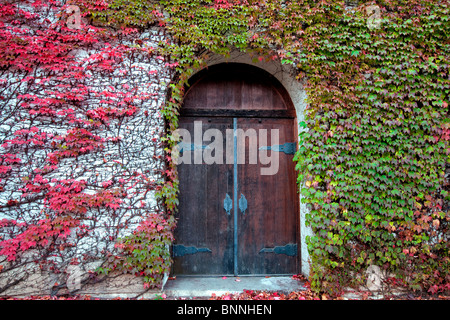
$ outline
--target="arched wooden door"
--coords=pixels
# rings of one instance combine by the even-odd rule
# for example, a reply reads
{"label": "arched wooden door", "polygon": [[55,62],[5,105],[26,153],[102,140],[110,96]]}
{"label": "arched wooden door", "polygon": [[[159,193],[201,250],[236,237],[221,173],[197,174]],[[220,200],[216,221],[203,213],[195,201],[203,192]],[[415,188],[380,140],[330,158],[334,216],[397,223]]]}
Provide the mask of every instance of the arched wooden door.
{"label": "arched wooden door", "polygon": [[275,78],[261,69],[242,64],[221,64],[204,70],[192,78],[181,112],[180,127],[183,139],[179,145],[180,155],[178,169],[180,185],[178,220],[173,249],[174,264],[173,273],[177,275],[242,275],[295,274],[300,271],[299,232],[299,198],[297,193],[295,165],[293,159],[297,138],[295,112],[291,101],[285,90]]}

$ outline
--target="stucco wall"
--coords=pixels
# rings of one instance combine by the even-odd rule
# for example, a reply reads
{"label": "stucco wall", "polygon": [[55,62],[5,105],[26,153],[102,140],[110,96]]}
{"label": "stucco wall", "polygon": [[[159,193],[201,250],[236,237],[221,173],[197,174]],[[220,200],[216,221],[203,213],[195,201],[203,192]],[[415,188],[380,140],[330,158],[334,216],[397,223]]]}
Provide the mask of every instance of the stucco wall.
{"label": "stucco wall", "polygon": [[[66,248],[57,255],[47,258],[59,271],[56,275],[49,270],[36,267],[33,261],[44,254],[42,250],[33,250],[9,263],[4,256],[0,256],[0,295],[27,295],[60,293],[71,275],[69,263],[75,259],[80,261],[80,279],[85,279],[100,262],[106,251],[114,250],[116,240],[131,233],[146,214],[162,210],[162,205],[155,200],[155,184],[163,181],[164,155],[160,137],[164,135],[165,123],[160,111],[165,102],[167,85],[172,80],[172,72],[162,57],[146,54],[127,55],[118,60],[113,73],[89,67],[93,56],[106,53],[109,43],[97,43],[89,47],[83,47],[72,53],[83,68],[85,77],[81,80],[64,79],[59,82],[56,77],[49,76],[50,81],[43,83],[39,80],[40,71],[36,70],[36,79],[25,82],[13,81],[27,75],[14,72],[2,74],[2,96],[13,98],[0,100],[0,144],[14,138],[17,130],[28,129],[32,126],[47,134],[64,135],[70,127],[63,115],[54,119],[41,117],[32,121],[27,109],[20,106],[23,100],[14,98],[26,93],[44,98],[48,97],[50,91],[73,82],[72,89],[79,84],[90,88],[89,94],[84,100],[63,106],[75,110],[76,116],[83,117],[81,110],[90,110],[106,104],[101,101],[109,99],[106,92],[126,92],[126,85],[135,96],[128,103],[139,109],[135,115],[117,120],[113,119],[108,123],[96,133],[104,139],[119,138],[113,143],[106,142],[103,149],[62,160],[58,168],[49,174],[43,174],[44,179],[58,181],[69,179],[87,182],[83,194],[94,194],[102,189],[102,182],[124,180],[122,188],[126,192],[119,209],[114,211],[94,208],[87,212],[83,221],[89,232],[80,238],[73,232],[66,238],[75,245]],[[10,175],[1,179],[2,191],[0,195],[0,221],[4,219],[35,224],[45,217],[45,201],[24,198],[22,190],[24,177],[35,177],[36,169],[43,168],[52,150],[51,146],[44,145],[36,148],[0,148],[0,153],[16,153],[22,158],[22,165],[14,167]],[[161,30],[153,29],[141,34],[141,46],[156,47],[165,37]],[[138,292],[143,290],[142,279],[133,276],[139,285],[129,286],[129,275],[124,275],[124,284],[119,291],[129,291],[133,287]],[[9,240],[11,228],[0,228],[0,240]],[[118,287],[122,280],[116,279],[108,290],[104,282],[100,285],[106,293]],[[12,208],[6,205],[10,199],[19,199],[19,205]],[[121,43],[135,45],[124,37]],[[132,179],[143,174],[147,179]],[[98,293],[97,289],[89,288]],[[10,82],[14,84],[6,86]]]}

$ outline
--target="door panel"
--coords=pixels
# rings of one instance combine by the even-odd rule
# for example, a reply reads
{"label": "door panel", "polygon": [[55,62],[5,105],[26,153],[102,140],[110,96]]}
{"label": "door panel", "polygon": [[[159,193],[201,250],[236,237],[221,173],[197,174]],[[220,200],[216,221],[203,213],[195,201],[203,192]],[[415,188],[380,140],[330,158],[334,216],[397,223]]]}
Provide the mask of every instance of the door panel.
{"label": "door panel", "polygon": [[234,64],[230,63],[225,65],[210,67],[207,73],[201,72],[195,75],[191,81],[191,85],[184,100],[184,109],[255,110],[286,110],[291,108],[291,101],[287,102],[290,98],[283,87],[274,77],[263,70],[246,65]]}
{"label": "door panel", "polygon": [[[225,157],[222,164],[193,164],[193,151],[185,150],[192,153],[192,164],[178,164],[178,171],[180,184],[178,223],[175,232],[175,255],[173,270],[174,274],[233,274],[233,222],[232,211],[229,216],[222,205],[227,192],[231,198],[233,194],[233,166],[225,163]],[[209,129],[217,129],[224,133],[231,127],[231,119],[221,118],[210,119],[202,118],[181,118],[180,123],[180,128],[187,129],[194,138],[194,121],[202,121],[203,132]],[[195,249],[184,249],[193,247],[201,251],[177,256],[177,252],[190,251]],[[210,141],[203,144],[209,145]],[[224,151],[227,146],[223,145]]]}
{"label": "door panel", "polygon": [[[258,150],[258,164],[249,164],[250,139],[245,139],[246,159],[245,164],[238,164],[238,195],[243,194],[247,200],[248,208],[245,213],[239,212],[238,234],[239,244],[238,258],[239,266],[239,274],[290,274],[298,272],[298,251],[294,249],[298,238],[298,208],[299,204],[296,186],[295,165],[293,161],[293,155],[282,152],[270,150],[265,151],[273,163],[278,156],[278,167],[273,164],[262,165],[260,157],[262,150]],[[252,128],[259,132],[263,129],[267,129],[267,146],[278,145],[291,142],[294,136],[293,127],[294,119],[239,119],[237,126],[245,131]],[[290,245],[285,250],[287,254],[272,252],[272,248],[285,246]],[[272,166],[273,170],[272,175],[263,175],[260,169]],[[278,130],[278,140],[272,140],[273,130]],[[258,149],[263,146],[258,136]],[[238,146],[238,152],[242,152],[243,146]],[[283,251],[281,248],[276,251]]]}

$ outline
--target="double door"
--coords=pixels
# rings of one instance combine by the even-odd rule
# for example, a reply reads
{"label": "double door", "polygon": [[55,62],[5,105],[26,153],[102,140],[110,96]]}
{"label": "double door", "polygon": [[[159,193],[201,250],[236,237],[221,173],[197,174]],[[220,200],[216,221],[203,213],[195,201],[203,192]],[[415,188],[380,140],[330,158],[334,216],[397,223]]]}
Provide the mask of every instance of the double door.
{"label": "double door", "polygon": [[185,133],[179,148],[181,163],[177,164],[180,186],[178,220],[173,249],[173,273],[177,275],[243,275],[294,274],[299,272],[299,204],[296,182],[295,164],[292,159],[297,145],[293,142],[295,120],[287,118],[205,117],[181,117],[180,128]]}

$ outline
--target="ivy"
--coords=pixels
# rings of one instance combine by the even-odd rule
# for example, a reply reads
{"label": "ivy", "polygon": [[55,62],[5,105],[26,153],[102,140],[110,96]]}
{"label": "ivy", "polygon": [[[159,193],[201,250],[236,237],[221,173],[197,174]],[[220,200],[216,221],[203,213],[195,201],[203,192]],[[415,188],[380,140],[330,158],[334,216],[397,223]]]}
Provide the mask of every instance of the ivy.
{"label": "ivy", "polygon": [[119,255],[110,255],[102,266],[98,270],[102,273],[107,274],[112,271],[119,271],[123,273],[128,273],[143,277],[145,287],[149,288],[160,287],[165,274],[169,274],[172,261],[169,248],[173,241],[173,228],[175,227],[173,216],[167,220],[160,214],[154,213],[149,215],[130,236],[124,238],[117,242],[115,246],[120,251]]}
{"label": "ivy", "polygon": [[[51,27],[49,34],[63,40],[51,47],[52,57],[46,56],[48,39],[33,49],[27,44],[34,39],[25,33],[20,36],[10,30],[2,47],[0,68],[31,73],[36,64],[54,73],[69,72],[78,79],[84,69],[66,54],[77,45],[90,45],[106,38],[112,44],[88,60],[92,72],[114,72],[116,63],[128,55],[141,54],[162,59],[173,76],[168,84],[162,78],[159,85],[167,87],[167,99],[160,111],[166,122],[166,133],[161,138],[165,152],[164,182],[152,184],[145,175],[126,175],[128,181],[148,185],[165,208],[165,213],[148,213],[138,231],[116,242],[123,255],[111,254],[105,271],[116,269],[144,276],[147,286],[157,285],[171,263],[166,248],[170,244],[177,204],[178,184],[177,172],[170,150],[177,141],[172,133],[178,126],[178,117],[188,79],[197,70],[204,67],[210,54],[229,55],[235,48],[260,60],[274,60],[293,66],[297,80],[305,79],[308,101],[296,156],[299,190],[309,209],[305,222],[314,232],[307,240],[311,261],[311,285],[314,290],[338,294],[345,286],[363,281],[368,265],[377,265],[410,289],[436,293],[449,289],[449,239],[448,174],[450,129],[449,124],[449,7],[446,2],[426,0],[394,0],[360,1],[358,6],[349,8],[344,1],[288,0],[218,0],[110,1],[78,0],[72,2],[80,6],[84,16],[95,25],[96,32],[73,32],[68,36]],[[115,99],[130,102],[135,96],[126,88],[81,117],[61,101],[82,101],[93,94],[86,85],[73,96],[67,83],[59,91],[51,91],[52,99],[33,94],[21,95],[22,107],[35,117],[62,117],[72,124],[79,124],[63,136],[49,137],[29,126],[3,143],[11,148],[25,144],[53,143],[44,170],[52,170],[64,159],[101,151],[107,143],[117,142],[117,137],[103,138],[99,131],[110,123],[139,114],[138,107],[125,103],[115,110]],[[99,206],[114,210],[120,205],[121,185],[114,181],[115,189],[98,193],[98,202],[81,193],[84,186],[65,185],[64,198],[74,211]],[[32,248],[46,237],[31,240],[30,231],[22,230],[15,238],[2,243],[3,252],[13,258],[20,238]],[[157,47],[148,48],[139,45],[139,33],[153,27],[162,31],[166,37]],[[8,175],[21,165],[22,159],[14,152],[4,152],[0,173]],[[39,176],[29,176],[23,192],[46,193],[50,190]],[[366,9],[369,5],[379,8],[380,20],[376,22]],[[133,46],[121,44],[120,38],[126,36],[138,42]],[[15,8],[4,6],[0,14],[9,17]],[[33,223],[30,230],[42,230],[42,225]],[[114,90],[105,90],[99,94],[109,96]],[[50,205],[60,200],[47,196]],[[18,201],[11,198],[9,205],[14,208]],[[57,225],[48,227],[65,232]],[[91,130],[82,130],[81,123]],[[3,225],[11,227],[11,220]]]}
{"label": "ivy", "polygon": [[[121,27],[118,32],[96,27],[85,20],[79,29],[71,29],[66,22],[70,18],[65,1],[24,1],[7,0],[0,7],[0,116],[2,124],[0,150],[0,264],[1,294],[26,280],[29,275],[40,271],[54,274],[57,284],[42,284],[42,289],[60,293],[68,279],[68,270],[73,264],[82,267],[93,261],[104,259],[127,230],[159,209],[145,202],[147,193],[156,190],[156,184],[153,177],[160,175],[159,158],[155,151],[153,160],[143,171],[122,159],[136,159],[136,153],[130,146],[136,142],[137,132],[127,136],[129,121],[134,120],[138,114],[156,119],[158,110],[148,107],[148,102],[156,94],[143,89],[148,83],[136,82],[136,77],[142,77],[132,58],[139,53],[148,59],[151,48],[138,50],[127,43],[135,28]],[[108,4],[100,1],[91,4],[79,1],[84,10],[105,10]],[[160,147],[160,141],[154,137],[145,146],[146,150]],[[146,138],[152,132],[145,129]],[[142,105],[146,105],[146,110],[141,110]]]}
{"label": "ivy", "polygon": [[[356,11],[351,18],[347,12],[331,8],[327,15],[328,23],[321,22],[310,27],[319,35],[302,56],[301,67],[307,70],[309,86],[315,92],[309,95],[310,107],[306,115],[309,131],[302,134],[303,143],[297,155],[302,193],[311,210],[307,221],[316,234],[308,241],[314,268],[312,285],[323,290],[339,291],[339,285],[346,282],[372,264],[377,264],[407,281],[411,289],[429,290],[431,284],[445,289],[448,279],[449,254],[448,239],[449,211],[443,208],[443,201],[448,200],[448,189],[445,174],[449,151],[447,134],[449,86],[448,75],[448,41],[444,35],[448,26],[448,7],[420,2],[413,3],[422,15],[412,15],[397,5],[380,4],[385,16],[380,29],[368,30],[363,16]],[[424,210],[424,200],[429,206],[433,202],[440,202],[437,208]],[[437,28],[424,39],[422,31],[433,28]],[[322,36],[324,26],[333,26],[326,35]],[[438,277],[431,279],[431,268]],[[424,230],[423,219],[428,221]],[[414,254],[410,253],[409,248],[413,248]]]}

